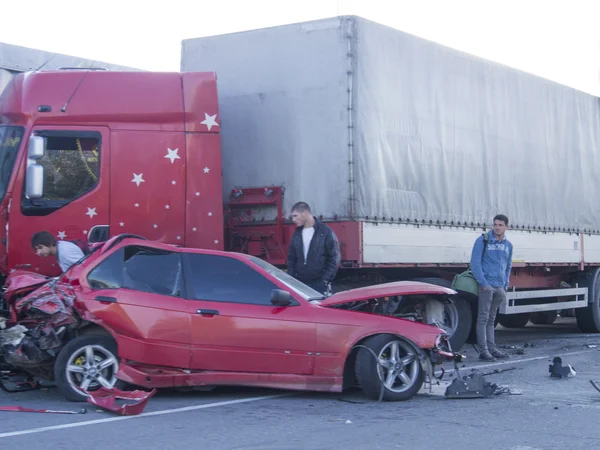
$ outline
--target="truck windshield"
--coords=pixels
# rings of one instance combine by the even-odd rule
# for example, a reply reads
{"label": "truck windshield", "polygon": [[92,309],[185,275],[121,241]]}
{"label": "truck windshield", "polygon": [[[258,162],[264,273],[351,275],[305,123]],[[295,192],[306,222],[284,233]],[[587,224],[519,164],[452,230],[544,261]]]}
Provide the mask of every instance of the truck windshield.
{"label": "truck windshield", "polygon": [[16,126],[0,126],[0,200],[4,198],[8,185],[16,158],[24,133],[24,128]]}

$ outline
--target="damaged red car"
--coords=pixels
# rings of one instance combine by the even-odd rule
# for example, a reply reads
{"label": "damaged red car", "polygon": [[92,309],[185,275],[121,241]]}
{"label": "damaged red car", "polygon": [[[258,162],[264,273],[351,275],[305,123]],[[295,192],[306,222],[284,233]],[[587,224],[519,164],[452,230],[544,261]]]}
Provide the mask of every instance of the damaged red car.
{"label": "damaged red car", "polygon": [[438,327],[418,322],[408,310],[414,311],[414,303],[432,296],[450,297],[455,292],[446,288],[417,282],[397,282],[340,292],[327,298],[261,259],[243,254],[176,247],[129,235],[119,235],[98,246],[60,277],[50,279],[30,272],[19,270],[8,276],[4,299],[7,309],[0,332],[0,356],[6,365],[53,382],[68,400],[85,402],[89,392],[103,388],[129,386],[145,389],[177,387],[237,385],[299,390],[339,392],[348,387],[360,387],[369,398],[391,401],[406,400],[414,396],[426,381],[432,379],[435,365],[458,358],[450,348],[444,331]]}

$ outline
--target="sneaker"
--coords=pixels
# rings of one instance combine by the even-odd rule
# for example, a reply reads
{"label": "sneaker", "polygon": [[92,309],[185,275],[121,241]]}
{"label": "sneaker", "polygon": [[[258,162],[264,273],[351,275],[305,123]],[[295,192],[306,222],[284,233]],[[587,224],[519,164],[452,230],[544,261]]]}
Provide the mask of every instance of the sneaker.
{"label": "sneaker", "polygon": [[486,351],[485,352],[481,352],[479,355],[479,359],[481,360],[488,361],[495,361],[496,359],[493,355]]}
{"label": "sneaker", "polygon": [[492,356],[498,359],[505,359],[510,357],[509,355],[498,350],[495,351],[490,353]]}

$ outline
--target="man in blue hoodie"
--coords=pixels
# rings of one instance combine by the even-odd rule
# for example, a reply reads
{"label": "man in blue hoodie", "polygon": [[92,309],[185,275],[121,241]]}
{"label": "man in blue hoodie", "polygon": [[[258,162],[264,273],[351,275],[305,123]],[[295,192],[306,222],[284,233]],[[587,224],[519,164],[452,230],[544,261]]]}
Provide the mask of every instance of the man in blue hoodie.
{"label": "man in blue hoodie", "polygon": [[480,359],[488,361],[510,357],[506,353],[500,352],[495,344],[494,331],[494,323],[498,307],[506,298],[506,293],[508,289],[512,264],[513,245],[506,239],[505,234],[508,224],[508,218],[501,214],[494,217],[493,228],[487,235],[487,245],[484,241],[484,236],[480,236],[475,242],[472,252],[470,265],[473,274],[479,284],[478,307],[478,313],[476,326],[477,342],[480,353]]}

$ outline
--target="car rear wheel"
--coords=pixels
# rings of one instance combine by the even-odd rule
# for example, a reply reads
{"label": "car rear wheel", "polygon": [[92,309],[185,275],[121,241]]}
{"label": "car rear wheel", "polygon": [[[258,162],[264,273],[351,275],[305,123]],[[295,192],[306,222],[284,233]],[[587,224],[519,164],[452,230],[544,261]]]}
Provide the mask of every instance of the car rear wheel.
{"label": "car rear wheel", "polygon": [[117,345],[112,337],[102,335],[90,334],[80,336],[71,341],[61,350],[55,363],[55,380],[58,389],[69,401],[87,401],[88,396],[85,392],[92,392],[103,387],[110,389],[117,383],[116,374],[118,370]]}
{"label": "car rear wheel", "polygon": [[424,371],[420,363],[415,347],[408,342],[395,336],[389,335],[378,335],[370,338],[363,343],[363,347],[359,347],[356,359],[355,370],[358,383],[365,395],[372,399],[377,400],[382,396],[383,401],[404,401],[413,397],[420,389],[424,380]]}

